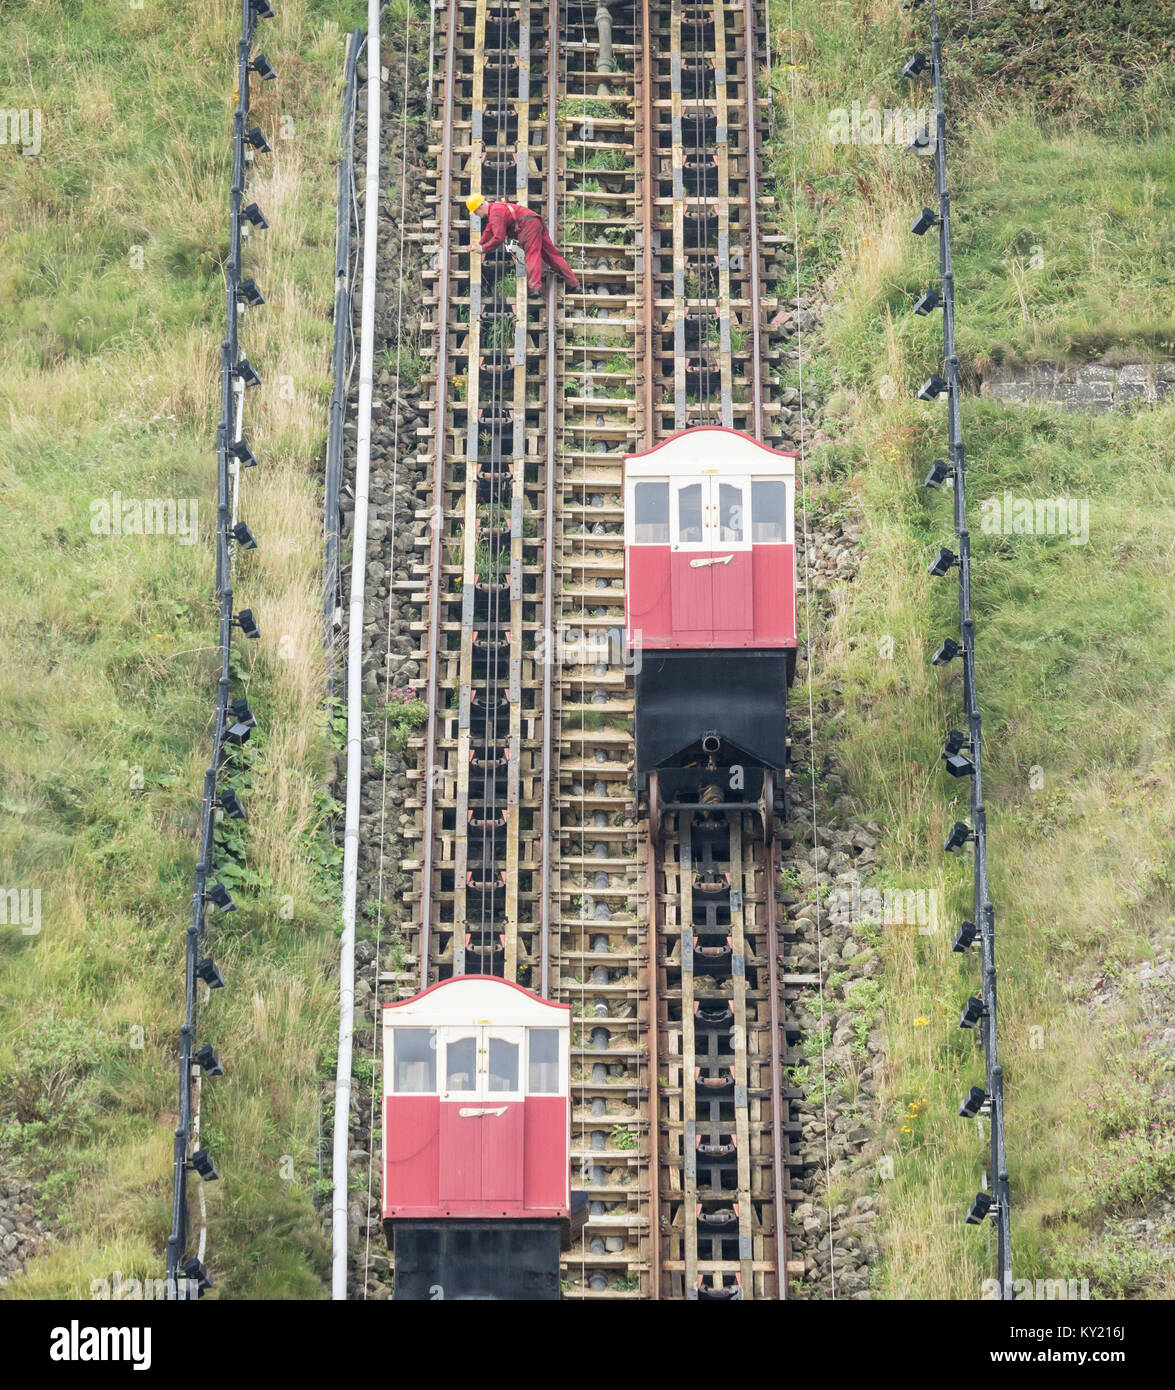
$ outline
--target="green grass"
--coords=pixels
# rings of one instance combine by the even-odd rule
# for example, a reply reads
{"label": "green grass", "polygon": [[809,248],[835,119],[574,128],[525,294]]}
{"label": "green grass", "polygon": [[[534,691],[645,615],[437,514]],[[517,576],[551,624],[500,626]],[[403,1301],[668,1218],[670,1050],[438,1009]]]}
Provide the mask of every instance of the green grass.
{"label": "green grass", "polygon": [[[1118,0],[1098,6],[1095,20],[1081,0],[1048,0],[1048,4],[1009,7],[990,0],[966,2],[943,5],[944,31],[953,35],[952,54],[955,66],[951,85],[957,101],[971,103],[985,93],[1029,95],[1034,104],[1056,117],[1078,110],[1086,123],[1098,110],[1091,111],[1090,95],[1104,88],[1106,75],[1112,74],[1114,93],[1145,88],[1156,68],[1168,70],[1175,59],[1175,15],[1169,0]],[[1109,120],[1119,127],[1123,112],[1112,104]]]}
{"label": "green grass", "polygon": [[[963,410],[993,900],[995,904],[1016,1278],[1088,1277],[1094,1297],[1171,1297],[1175,1276],[1170,1257],[1130,1241],[1121,1222],[1152,1209],[1172,1183],[1172,1071],[1149,1004],[1131,974],[1175,928],[1175,855],[1170,848],[1175,621],[1168,598],[1175,541],[1175,404],[1100,418],[966,399]],[[976,1297],[993,1268],[984,1235],[962,1226],[961,1215],[980,1182],[987,1144],[955,1112],[961,1094],[982,1079],[982,1054],[955,1022],[978,977],[974,960],[950,952],[955,924],[970,913],[971,862],[940,850],[948,824],[967,815],[966,787],[944,776],[938,746],[961,716],[959,667],[931,668],[929,652],[957,627],[957,584],[927,577],[928,555],[952,539],[949,499],[919,486],[931,459],[945,452],[945,415],[912,399],[914,389],[941,360],[941,319],[911,316],[911,298],[936,280],[935,247],[908,234],[914,212],[933,201],[928,170],[897,149],[831,144],[824,133],[832,106],[909,104],[895,74],[925,33],[890,6],[794,5],[796,73],[775,72],[777,200],[798,228],[802,284],[833,275],[823,342],[807,346],[803,384],[828,437],[808,453],[808,510],[855,508],[864,524],[860,575],[821,643],[816,675],[816,747],[833,747],[853,801],[882,824],[885,882],[940,891],[949,927],[932,936],[885,926],[881,1005],[890,1041],[881,1120],[894,1177],[884,1184],[882,1297]],[[1035,90],[992,92],[981,24],[960,56],[949,135],[960,354],[969,373],[1004,359],[1147,359],[1172,353],[1170,200],[1175,161],[1171,63],[1157,60],[1140,30],[1115,76],[1066,61],[1076,42],[1049,51],[1067,100],[1060,115],[1046,115]],[[1089,503],[1088,545],[1057,536],[984,534],[981,504],[1007,491],[1019,498],[1071,497]],[[792,146],[786,92],[795,81],[798,145]],[[1072,20],[1086,50],[1100,19]],[[791,43],[777,32],[776,55],[791,56]]]}
{"label": "green grass", "polygon": [[[40,155],[4,158],[0,175],[0,309],[6,321],[6,369],[0,388],[0,494],[14,523],[0,538],[0,628],[9,657],[0,680],[0,881],[42,891],[40,935],[0,932],[0,1161],[34,1177],[61,1241],[6,1292],[12,1297],[87,1296],[92,1278],[158,1276],[168,1227],[184,936],[217,670],[212,555],[214,468],[237,6],[226,0],[131,9],[121,0],[64,0],[46,28],[44,5],[16,0],[7,7],[2,86],[44,113]],[[242,510],[262,547],[239,558],[233,585],[262,624],[260,643],[236,642],[236,688],[246,690],[260,725],[231,772],[251,818],[219,829],[218,865],[241,905],[231,917],[209,913],[208,943],[229,983],[202,1009],[201,1038],[214,1042],[227,1073],[204,1086],[201,1140],[214,1154],[222,1180],[208,1189],[208,1260],[220,1297],[318,1296],[326,1260],[310,1195],[318,1174],[316,1057],[332,1022],[333,925],[326,907],[336,871],[326,818],[319,611],[321,504],[314,468],[325,438],[334,235],[333,170],[343,38],[357,5],[288,0],[260,37],[280,76],[255,92],[254,115],[275,148],[256,162],[254,192],[272,226],[247,241],[245,258],[269,302],[245,321],[241,342],[266,379],[246,405],[248,435],[262,462],[242,479]],[[92,505],[118,491],[126,498],[196,498],[200,515],[195,545],[169,535],[101,535],[91,530]]]}
{"label": "green grass", "polygon": [[[427,720],[427,704],[421,699],[402,699],[394,697],[388,700],[383,711],[387,726],[386,745],[400,753],[406,748],[411,734]],[[377,733],[382,733],[381,723],[376,721],[374,728]]]}
{"label": "green grass", "polygon": [[577,160],[570,163],[569,167],[572,171],[579,170],[591,170],[613,172],[626,172],[632,170],[632,160],[630,155],[622,149],[602,149],[589,153],[583,150]]}
{"label": "green grass", "polygon": [[562,121],[574,119],[591,118],[605,119],[620,116],[623,109],[618,105],[606,100],[582,96],[571,96],[564,99],[559,105],[557,111],[557,120]]}

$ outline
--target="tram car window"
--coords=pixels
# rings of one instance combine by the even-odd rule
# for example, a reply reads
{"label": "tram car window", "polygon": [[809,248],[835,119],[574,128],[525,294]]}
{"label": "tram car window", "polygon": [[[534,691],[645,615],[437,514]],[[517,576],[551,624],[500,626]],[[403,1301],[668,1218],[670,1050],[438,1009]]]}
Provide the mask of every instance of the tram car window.
{"label": "tram car window", "polygon": [[394,1088],[397,1093],[433,1093],[436,1088],[436,1029],[409,1028],[398,1031],[395,1041],[395,1083]]}
{"label": "tram car window", "polygon": [[669,544],[669,484],[667,478],[638,481],[634,488],[634,541],[643,544]]}

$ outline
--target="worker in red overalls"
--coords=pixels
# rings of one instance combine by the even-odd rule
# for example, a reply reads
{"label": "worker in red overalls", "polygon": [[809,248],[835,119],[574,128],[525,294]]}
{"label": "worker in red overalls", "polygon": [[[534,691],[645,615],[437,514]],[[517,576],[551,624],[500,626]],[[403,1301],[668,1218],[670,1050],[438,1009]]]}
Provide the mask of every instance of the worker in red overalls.
{"label": "worker in red overalls", "polygon": [[471,215],[481,212],[483,228],[480,244],[471,247],[472,252],[486,254],[513,237],[524,249],[529,293],[541,294],[543,265],[549,265],[560,275],[569,288],[578,289],[579,281],[555,246],[539,215],[520,204],[503,201],[488,201],[478,194],[465,201]]}

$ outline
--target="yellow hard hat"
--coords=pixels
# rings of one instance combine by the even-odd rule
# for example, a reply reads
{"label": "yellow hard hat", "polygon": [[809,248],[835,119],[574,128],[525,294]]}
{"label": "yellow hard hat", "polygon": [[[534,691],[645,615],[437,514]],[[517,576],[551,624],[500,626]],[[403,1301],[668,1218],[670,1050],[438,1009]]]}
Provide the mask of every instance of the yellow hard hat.
{"label": "yellow hard hat", "polygon": [[470,214],[475,214],[485,201],[485,198],[481,195],[475,195],[466,200],[466,206]]}

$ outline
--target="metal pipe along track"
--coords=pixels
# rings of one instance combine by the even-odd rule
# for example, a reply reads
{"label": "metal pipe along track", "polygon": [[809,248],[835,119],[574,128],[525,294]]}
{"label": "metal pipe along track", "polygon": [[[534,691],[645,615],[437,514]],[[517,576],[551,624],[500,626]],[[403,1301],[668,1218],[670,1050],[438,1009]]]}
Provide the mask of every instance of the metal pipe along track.
{"label": "metal pipe along track", "polygon": [[379,198],[380,60],[379,0],[369,0],[367,101],[368,105],[367,150],[365,177],[358,420],[356,451],[354,531],[347,658],[347,768],[343,878],[343,931],[340,944],[340,1004],[332,1163],[332,1299],[346,1299],[348,1264],[348,1158],[355,986],[355,929],[361,797],[362,723],[362,667],[374,356],[374,329]]}

